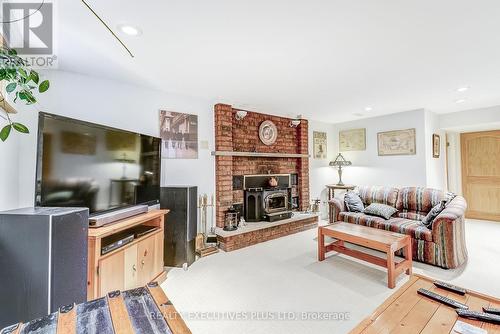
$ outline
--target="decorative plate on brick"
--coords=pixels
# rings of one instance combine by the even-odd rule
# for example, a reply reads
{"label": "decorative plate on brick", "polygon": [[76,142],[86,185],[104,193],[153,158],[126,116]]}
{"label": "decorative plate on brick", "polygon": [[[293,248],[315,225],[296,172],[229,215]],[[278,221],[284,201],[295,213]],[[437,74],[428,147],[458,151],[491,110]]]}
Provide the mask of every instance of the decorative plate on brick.
{"label": "decorative plate on brick", "polygon": [[259,137],[262,142],[266,145],[271,145],[275,143],[277,139],[278,133],[276,125],[271,121],[267,120],[263,122],[262,122],[259,128]]}

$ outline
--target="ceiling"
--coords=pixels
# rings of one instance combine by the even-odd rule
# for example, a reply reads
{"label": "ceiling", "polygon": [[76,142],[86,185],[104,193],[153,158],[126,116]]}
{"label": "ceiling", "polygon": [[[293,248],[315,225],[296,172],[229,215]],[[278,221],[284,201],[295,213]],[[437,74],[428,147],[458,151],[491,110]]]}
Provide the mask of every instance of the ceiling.
{"label": "ceiling", "polygon": [[[203,1],[173,0],[126,1],[122,0],[87,0],[112,28],[124,23],[139,26],[143,33],[138,37],[119,35],[135,55],[132,59],[79,0],[57,1],[57,34],[59,69],[124,81],[172,93],[204,98],[262,112],[291,116],[301,114],[306,118],[334,123],[342,121],[423,108],[439,113],[445,113],[500,104],[500,0],[376,0],[310,0],[306,1],[220,0]],[[457,93],[457,87],[470,86],[467,92]],[[459,105],[455,101],[462,97],[467,100]]]}

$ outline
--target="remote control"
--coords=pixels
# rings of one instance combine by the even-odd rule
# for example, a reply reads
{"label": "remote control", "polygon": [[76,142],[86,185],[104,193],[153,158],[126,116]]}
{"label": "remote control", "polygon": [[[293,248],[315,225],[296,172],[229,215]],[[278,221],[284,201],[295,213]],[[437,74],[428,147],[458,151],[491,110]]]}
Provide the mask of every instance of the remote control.
{"label": "remote control", "polygon": [[500,315],[500,310],[499,308],[483,307],[483,311],[486,313],[498,315]]}
{"label": "remote control", "polygon": [[428,290],[421,288],[417,291],[417,293],[439,302],[457,309],[468,309],[468,306],[449,298],[440,295]]}
{"label": "remote control", "polygon": [[467,291],[464,289],[460,287],[443,282],[439,281],[435,281],[433,282],[435,286],[461,295],[465,295]]}
{"label": "remote control", "polygon": [[496,324],[500,324],[500,316],[498,315],[480,312],[461,309],[456,309],[457,314],[461,317],[462,317],[474,320],[478,320],[492,323]]}

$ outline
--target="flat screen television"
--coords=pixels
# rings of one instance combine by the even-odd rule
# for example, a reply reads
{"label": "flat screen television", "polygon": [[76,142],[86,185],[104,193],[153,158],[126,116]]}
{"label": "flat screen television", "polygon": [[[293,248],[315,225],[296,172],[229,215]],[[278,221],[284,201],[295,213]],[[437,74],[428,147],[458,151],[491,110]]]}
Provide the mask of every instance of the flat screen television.
{"label": "flat screen television", "polygon": [[88,207],[92,216],[139,204],[153,205],[159,203],[160,193],[160,170],[161,166],[160,145],[161,141],[159,138],[45,113],[39,113],[39,120],[35,205],[57,207]]}

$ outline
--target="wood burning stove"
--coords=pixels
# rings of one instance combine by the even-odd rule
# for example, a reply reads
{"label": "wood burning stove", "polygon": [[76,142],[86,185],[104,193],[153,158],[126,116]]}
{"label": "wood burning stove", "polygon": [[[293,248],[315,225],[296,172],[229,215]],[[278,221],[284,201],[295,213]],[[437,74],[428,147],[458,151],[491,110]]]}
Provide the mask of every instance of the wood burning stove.
{"label": "wood burning stove", "polygon": [[[290,207],[291,195],[290,174],[265,174],[263,175],[252,175],[244,176],[244,213],[246,222],[256,222],[264,220],[273,221],[290,218],[292,214]],[[275,179],[277,186],[272,187],[268,184],[270,179]]]}

